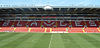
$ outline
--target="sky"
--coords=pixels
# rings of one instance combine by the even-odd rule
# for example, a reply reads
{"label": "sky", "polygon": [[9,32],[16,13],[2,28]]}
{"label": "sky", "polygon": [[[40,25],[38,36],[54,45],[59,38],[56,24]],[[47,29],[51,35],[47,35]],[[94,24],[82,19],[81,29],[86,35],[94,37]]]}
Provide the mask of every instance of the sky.
{"label": "sky", "polygon": [[0,5],[10,5],[23,6],[44,6],[48,5],[53,6],[100,6],[100,0],[0,0]]}

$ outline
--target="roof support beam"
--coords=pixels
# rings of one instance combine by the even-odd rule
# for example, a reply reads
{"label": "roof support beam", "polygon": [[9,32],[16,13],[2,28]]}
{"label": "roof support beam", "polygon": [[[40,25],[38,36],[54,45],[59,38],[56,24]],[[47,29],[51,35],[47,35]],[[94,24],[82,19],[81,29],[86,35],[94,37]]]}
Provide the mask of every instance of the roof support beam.
{"label": "roof support beam", "polygon": [[61,8],[59,8],[59,11],[61,11]]}
{"label": "roof support beam", "polygon": [[66,10],[69,11],[71,9],[69,8]]}
{"label": "roof support beam", "polygon": [[79,8],[75,8],[74,11],[75,11]]}
{"label": "roof support beam", "polygon": [[90,12],[93,8],[90,8],[92,9],[89,9]]}
{"label": "roof support beam", "polygon": [[31,8],[27,8],[31,11],[33,11]]}
{"label": "roof support beam", "polygon": [[24,13],[24,9],[20,8],[21,9]]}
{"label": "roof support beam", "polygon": [[86,9],[87,8],[83,8],[83,9],[80,10],[82,11]]}
{"label": "roof support beam", "polygon": [[38,7],[37,9],[36,7],[37,11],[39,11]]}

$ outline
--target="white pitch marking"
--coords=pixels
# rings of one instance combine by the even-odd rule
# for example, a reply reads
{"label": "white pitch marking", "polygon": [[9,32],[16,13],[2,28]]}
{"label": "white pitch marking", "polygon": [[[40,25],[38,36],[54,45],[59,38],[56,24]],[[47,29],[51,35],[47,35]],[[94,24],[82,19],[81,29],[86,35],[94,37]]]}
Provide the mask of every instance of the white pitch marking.
{"label": "white pitch marking", "polygon": [[48,48],[52,47],[51,46],[51,43],[53,35],[52,33],[50,43],[49,42],[49,47]]}

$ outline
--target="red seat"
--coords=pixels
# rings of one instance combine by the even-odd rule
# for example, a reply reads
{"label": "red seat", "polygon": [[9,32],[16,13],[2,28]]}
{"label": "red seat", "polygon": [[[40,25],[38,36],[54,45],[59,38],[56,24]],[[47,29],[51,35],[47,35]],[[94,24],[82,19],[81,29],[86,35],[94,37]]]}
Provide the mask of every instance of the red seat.
{"label": "red seat", "polygon": [[99,30],[96,28],[98,27],[87,27],[89,28],[84,28],[84,31],[88,33],[96,33],[97,32],[98,34]]}
{"label": "red seat", "polygon": [[14,30],[14,28],[12,27],[1,27],[0,30],[0,32],[13,32]]}
{"label": "red seat", "polygon": [[52,28],[52,31],[55,32],[66,32],[66,28]]}
{"label": "red seat", "polygon": [[30,32],[45,32],[45,28],[34,27],[32,28],[31,28]]}
{"label": "red seat", "polygon": [[46,28],[46,32],[50,32],[50,28]]}
{"label": "red seat", "polygon": [[28,32],[29,28],[25,27],[16,27],[14,31],[17,32]]}
{"label": "red seat", "polygon": [[83,31],[81,27],[71,27],[73,28],[68,28],[68,32],[71,33],[83,33]]}

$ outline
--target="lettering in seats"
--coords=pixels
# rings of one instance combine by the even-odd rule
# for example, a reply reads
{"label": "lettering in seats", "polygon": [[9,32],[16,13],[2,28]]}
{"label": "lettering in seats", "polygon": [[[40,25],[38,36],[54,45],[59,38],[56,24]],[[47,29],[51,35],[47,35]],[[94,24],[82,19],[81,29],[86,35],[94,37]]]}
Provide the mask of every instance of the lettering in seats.
{"label": "lettering in seats", "polygon": [[66,27],[67,25],[66,21],[60,21],[60,26]]}
{"label": "lettering in seats", "polygon": [[90,26],[97,26],[95,23],[95,21],[89,21]]}
{"label": "lettering in seats", "polygon": [[43,24],[48,27],[53,26],[55,26],[56,21],[44,21]]}
{"label": "lettering in seats", "polygon": [[99,22],[91,21],[71,21],[73,23],[70,23],[70,21],[5,21],[6,22],[2,22],[4,23],[0,25],[7,27],[5,26],[10,26],[14,25],[15,27],[17,26],[21,27],[24,26],[31,27],[29,26],[34,27],[67,27],[67,26],[71,27],[75,26],[78,27],[82,27],[87,26],[85,27],[90,26],[90,27],[95,26],[99,26]]}
{"label": "lettering in seats", "polygon": [[10,21],[5,21],[2,26],[9,26]]}
{"label": "lettering in seats", "polygon": [[21,21],[18,21],[17,26],[22,26]]}
{"label": "lettering in seats", "polygon": [[31,26],[37,26],[37,22],[35,21],[31,23]]}
{"label": "lettering in seats", "polygon": [[78,26],[82,27],[83,25],[82,26],[81,21],[75,21],[75,25]]}

